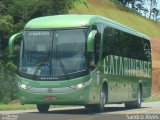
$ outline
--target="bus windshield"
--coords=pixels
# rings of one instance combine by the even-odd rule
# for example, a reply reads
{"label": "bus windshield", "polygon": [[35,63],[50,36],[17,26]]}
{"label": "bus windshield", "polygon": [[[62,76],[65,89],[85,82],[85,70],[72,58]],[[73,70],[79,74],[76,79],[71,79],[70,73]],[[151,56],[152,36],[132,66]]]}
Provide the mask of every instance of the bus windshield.
{"label": "bus windshield", "polygon": [[52,77],[52,79],[58,79],[58,76],[70,76],[79,73],[85,73],[83,72],[87,70],[86,47],[86,33],[87,29],[75,29],[71,30],[61,30],[35,31],[27,30],[29,31],[24,31],[24,39],[22,45],[21,55],[20,64],[20,73],[26,74],[29,76],[44,76],[55,76],[57,77]]}

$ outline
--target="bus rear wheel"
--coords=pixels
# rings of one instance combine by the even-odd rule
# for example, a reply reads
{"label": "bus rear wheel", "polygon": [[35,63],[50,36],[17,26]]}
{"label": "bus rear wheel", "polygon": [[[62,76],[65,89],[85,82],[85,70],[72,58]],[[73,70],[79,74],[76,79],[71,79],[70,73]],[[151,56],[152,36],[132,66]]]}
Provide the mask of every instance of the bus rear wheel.
{"label": "bus rear wheel", "polygon": [[125,103],[125,107],[128,108],[140,108],[141,107],[142,97],[142,90],[140,86],[138,89],[137,96],[137,100],[132,102],[129,102]]}
{"label": "bus rear wheel", "polygon": [[50,105],[46,104],[37,104],[37,108],[39,112],[48,112]]}

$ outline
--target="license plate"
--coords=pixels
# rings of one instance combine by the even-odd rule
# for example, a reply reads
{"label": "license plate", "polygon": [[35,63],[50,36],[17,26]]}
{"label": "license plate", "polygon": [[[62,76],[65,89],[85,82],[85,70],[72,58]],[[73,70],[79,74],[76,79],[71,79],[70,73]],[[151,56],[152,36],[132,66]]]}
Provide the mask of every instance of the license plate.
{"label": "license plate", "polygon": [[55,100],[57,98],[54,96],[47,96],[43,99],[48,100]]}

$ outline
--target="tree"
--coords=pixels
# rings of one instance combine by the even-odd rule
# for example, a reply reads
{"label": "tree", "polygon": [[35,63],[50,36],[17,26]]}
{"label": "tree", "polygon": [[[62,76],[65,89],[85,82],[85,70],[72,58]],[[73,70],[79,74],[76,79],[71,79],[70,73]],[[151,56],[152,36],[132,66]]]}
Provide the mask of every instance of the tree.
{"label": "tree", "polygon": [[143,15],[148,18],[151,19],[158,21],[159,21],[159,17],[158,17],[160,14],[160,10],[158,10],[157,5],[157,0],[117,0],[120,2],[131,9],[136,11],[142,15]]}
{"label": "tree", "polygon": [[148,0],[146,1],[150,2],[150,6],[149,15],[149,19],[151,19],[152,13],[153,6],[154,7],[158,6],[157,5],[157,0]]}
{"label": "tree", "polygon": [[135,3],[135,7],[137,11],[137,12],[141,14],[141,10],[142,12],[145,8],[144,7],[144,1],[138,1]]}
{"label": "tree", "polygon": [[11,33],[13,29],[13,20],[11,16],[7,15],[6,16],[2,15],[0,17],[0,38],[1,42],[0,40],[1,48],[1,50],[4,50],[7,46],[7,40],[9,37],[9,36]]}
{"label": "tree", "polygon": [[153,8],[151,12],[152,14],[153,12],[153,19],[157,21],[157,17],[158,17],[160,11],[156,8]]}
{"label": "tree", "polygon": [[150,11],[146,8],[143,9],[144,13],[144,16],[147,17],[147,13]]}
{"label": "tree", "polygon": [[74,1],[75,0],[22,0],[12,0],[12,1],[9,6],[9,9],[7,11],[8,14],[12,16],[13,16],[13,18],[16,23],[22,21],[26,22],[27,21],[30,19],[34,19],[33,18],[42,16],[47,15],[64,14],[68,12],[68,10],[72,8]]}
{"label": "tree", "polygon": [[64,14],[68,13],[68,9],[69,10],[73,7],[73,3],[76,1],[81,1],[79,0],[49,0],[49,2],[50,8],[48,12],[50,13],[48,14]]}
{"label": "tree", "polygon": [[0,1],[0,12],[1,16],[2,14],[5,10],[6,6]]}

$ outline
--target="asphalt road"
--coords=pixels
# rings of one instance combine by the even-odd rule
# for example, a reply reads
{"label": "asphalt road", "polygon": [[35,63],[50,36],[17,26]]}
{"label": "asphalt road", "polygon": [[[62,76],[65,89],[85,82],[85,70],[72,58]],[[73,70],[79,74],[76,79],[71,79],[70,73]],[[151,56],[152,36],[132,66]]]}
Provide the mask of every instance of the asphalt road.
{"label": "asphalt road", "polygon": [[102,113],[93,113],[95,112],[85,110],[84,107],[70,107],[60,108],[50,109],[48,113],[40,113],[36,110],[23,110],[5,111],[0,111],[0,120],[160,120],[160,102],[151,102],[149,103],[144,103],[142,104],[142,108],[138,109],[126,109],[123,104],[119,105],[107,105],[104,112]]}

